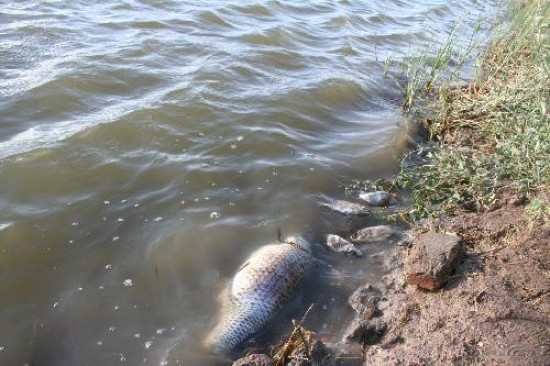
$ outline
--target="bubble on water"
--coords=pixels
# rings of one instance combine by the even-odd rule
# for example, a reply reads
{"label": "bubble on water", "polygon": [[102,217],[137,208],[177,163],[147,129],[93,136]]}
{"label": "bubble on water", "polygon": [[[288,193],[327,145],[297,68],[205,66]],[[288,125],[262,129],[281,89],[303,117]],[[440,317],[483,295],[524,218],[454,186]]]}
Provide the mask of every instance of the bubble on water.
{"label": "bubble on water", "polygon": [[196,198],[195,197],[194,202],[199,202],[199,200],[200,199]]}
{"label": "bubble on water", "polygon": [[160,366],[164,366],[168,365],[168,361],[167,360],[163,360],[160,362]]}
{"label": "bubble on water", "polygon": [[139,339],[141,336],[141,334],[137,333],[133,335],[135,336],[134,337]]}
{"label": "bubble on water", "polygon": [[112,239],[113,242],[116,242],[120,240],[120,237],[118,236],[114,236]]}
{"label": "bubble on water", "polygon": [[273,171],[272,174],[274,176],[278,176],[279,173],[277,171]]}
{"label": "bubble on water", "polygon": [[207,196],[205,197],[204,198],[205,201],[209,201],[210,199],[211,198]]}
{"label": "bubble on water", "polygon": [[205,133],[201,132],[199,132],[198,135],[202,137],[206,136],[205,135]]}
{"label": "bubble on water", "polygon": [[117,221],[119,222],[123,222],[124,220],[124,218],[118,218]]}
{"label": "bubble on water", "polygon": [[0,352],[4,351],[5,347],[6,346],[0,346]]}
{"label": "bubble on water", "polygon": [[103,219],[102,217],[103,221],[107,221],[107,217],[103,217]]}
{"label": "bubble on water", "polygon": [[327,310],[327,308],[328,308],[326,304],[325,303],[322,307],[323,310]]}
{"label": "bubble on water", "polygon": [[235,206],[235,203],[233,202],[229,202],[229,206],[231,206],[231,207]]}
{"label": "bubble on water", "polygon": [[182,205],[183,205],[187,202],[184,200],[183,200],[179,203]]}
{"label": "bubble on water", "polygon": [[152,348],[150,347],[154,344],[153,343],[152,341],[148,341],[144,343],[144,348],[147,349]]}
{"label": "bubble on water", "polygon": [[262,187],[257,187],[257,190],[260,191],[264,190],[264,188]]}
{"label": "bubble on water", "polygon": [[109,333],[110,332],[114,332],[116,329],[116,327],[114,326],[112,326],[108,328]]}
{"label": "bubble on water", "polygon": [[221,216],[219,212],[213,212],[210,214],[210,218],[213,219],[219,219]]}
{"label": "bubble on water", "polygon": [[214,182],[212,182],[211,185],[213,187],[215,187],[217,184]]}
{"label": "bubble on water", "polygon": [[102,341],[98,341],[95,343],[99,346],[102,346],[103,344],[103,342]]}
{"label": "bubble on water", "polygon": [[316,169],[312,167],[308,169],[310,170],[308,171],[313,171]]}
{"label": "bubble on water", "polygon": [[124,355],[122,354],[120,354],[120,362],[122,363],[126,362],[126,359]]}
{"label": "bubble on water", "polygon": [[232,149],[236,149],[237,147],[237,145],[235,144],[233,144],[229,147]]}
{"label": "bubble on water", "polygon": [[153,219],[155,220],[153,221],[158,222],[163,220],[163,217],[159,216]]}
{"label": "bubble on water", "polygon": [[244,137],[245,136],[239,136],[237,137],[237,141],[240,141],[238,142],[243,141]]}
{"label": "bubble on water", "polygon": [[134,205],[135,209],[136,208],[140,206],[140,205],[141,204],[137,203],[135,204]]}
{"label": "bubble on water", "polygon": [[131,279],[128,279],[124,280],[123,284],[125,287],[129,287],[133,285],[132,281]]}
{"label": "bubble on water", "polygon": [[74,221],[76,222],[72,222],[71,226],[77,226],[78,224],[78,222]]}
{"label": "bubble on water", "polygon": [[134,307],[132,308],[137,309],[138,307],[138,305],[136,304],[132,306]]}
{"label": "bubble on water", "polygon": [[53,304],[53,308],[55,308],[60,304],[61,300],[61,299],[57,301]]}
{"label": "bubble on water", "polygon": [[125,199],[121,200],[121,203],[126,203],[127,201],[128,200]]}
{"label": "bubble on water", "polygon": [[270,179],[266,179],[265,182],[268,183],[270,182]]}
{"label": "bubble on water", "polygon": [[78,287],[77,290],[79,292],[83,291],[84,290],[83,287]]}
{"label": "bubble on water", "polygon": [[101,284],[98,288],[99,290],[103,290],[104,288],[103,284],[102,286]]}
{"label": "bubble on water", "polygon": [[114,307],[115,312],[116,311],[120,309],[120,306],[116,305]]}
{"label": "bubble on water", "polygon": [[109,200],[105,200],[103,203],[106,205],[110,205],[111,202]]}
{"label": "bubble on water", "polygon": [[166,331],[166,329],[164,328],[160,328],[156,330],[156,334],[161,335],[165,333]]}
{"label": "bubble on water", "polygon": [[106,266],[105,264],[105,269],[112,269],[112,264],[107,264]]}
{"label": "bubble on water", "polygon": [[246,172],[243,170],[239,170],[238,172],[239,174],[243,174]]}

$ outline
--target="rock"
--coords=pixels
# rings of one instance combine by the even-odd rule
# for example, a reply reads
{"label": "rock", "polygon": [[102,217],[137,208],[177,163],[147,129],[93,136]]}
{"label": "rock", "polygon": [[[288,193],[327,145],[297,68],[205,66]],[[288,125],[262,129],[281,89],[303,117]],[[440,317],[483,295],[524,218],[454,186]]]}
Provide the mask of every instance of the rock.
{"label": "rock", "polygon": [[380,225],[376,226],[368,227],[362,229],[352,236],[352,240],[358,242],[374,242],[386,240],[395,234],[395,230],[391,227],[387,225]]}
{"label": "rock", "polygon": [[352,341],[357,342],[364,344],[372,345],[378,343],[383,336],[386,332],[387,328],[386,324],[380,321],[372,321],[370,322],[356,317],[348,327],[344,333],[343,341],[348,342]]}
{"label": "rock", "polygon": [[396,244],[397,246],[401,246],[406,247],[410,246],[412,242],[412,233],[409,229],[408,231],[403,232],[400,239]]}
{"label": "rock", "polygon": [[366,193],[364,192],[359,195],[359,198],[365,201],[371,206],[387,206],[390,200],[390,196],[388,192],[384,191],[376,191],[374,192],[370,192]]}
{"label": "rock", "polygon": [[336,252],[349,255],[356,256],[362,256],[363,254],[359,249],[355,247],[352,243],[337,235],[329,234],[327,237],[326,244],[330,249]]}
{"label": "rock", "polygon": [[234,362],[233,362],[232,366],[273,366],[273,362],[271,358],[264,354],[252,354],[245,357],[239,359]]}
{"label": "rock", "polygon": [[440,289],[447,281],[452,271],[455,262],[458,257],[460,250],[460,239],[457,235],[429,232],[417,237],[413,242],[413,246],[407,257],[405,265],[405,271],[408,283],[430,291],[434,291]]}
{"label": "rock", "polygon": [[332,356],[330,350],[326,347],[324,343],[318,340],[314,340],[310,347],[310,353],[311,359],[314,363],[312,364],[323,365],[329,365],[333,364]]}
{"label": "rock", "polygon": [[353,294],[349,297],[348,302],[351,306],[363,320],[369,320],[374,316],[377,309],[377,306],[376,306],[382,295],[381,291],[369,284],[357,288]]}

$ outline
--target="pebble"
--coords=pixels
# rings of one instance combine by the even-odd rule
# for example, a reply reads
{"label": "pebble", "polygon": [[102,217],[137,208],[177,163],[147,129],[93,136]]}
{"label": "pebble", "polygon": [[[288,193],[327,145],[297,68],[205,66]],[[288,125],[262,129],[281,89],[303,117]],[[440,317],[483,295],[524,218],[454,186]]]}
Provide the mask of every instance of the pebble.
{"label": "pebble", "polygon": [[384,206],[388,205],[390,198],[390,196],[388,192],[384,191],[377,191],[373,192],[364,192],[360,194],[359,193],[359,198],[367,202],[369,205],[374,206]]}

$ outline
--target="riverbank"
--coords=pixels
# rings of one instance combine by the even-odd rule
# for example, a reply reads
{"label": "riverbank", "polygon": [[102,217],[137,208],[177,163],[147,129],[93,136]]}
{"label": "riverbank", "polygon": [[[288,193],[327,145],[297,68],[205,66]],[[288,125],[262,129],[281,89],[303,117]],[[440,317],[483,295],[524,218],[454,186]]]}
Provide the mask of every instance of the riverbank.
{"label": "riverbank", "polygon": [[[299,364],[431,365],[550,365],[550,248],[550,122],[548,116],[550,35],[546,19],[550,19],[550,3],[542,1],[513,1],[500,30],[496,31],[475,72],[475,78],[468,84],[445,83],[439,76],[455,74],[442,65],[425,64],[426,74],[417,74],[405,85],[407,109],[427,136],[403,162],[403,169],[395,180],[396,186],[408,192],[409,208],[399,216],[412,222],[414,235],[408,246],[397,247],[391,255],[391,268],[379,283],[366,284],[353,294],[349,302],[358,313],[347,334],[347,340],[361,345],[361,350],[342,344],[332,347],[332,356],[317,342],[311,341],[312,334],[298,325],[286,344],[275,355],[274,361],[276,365]],[[425,235],[438,232],[441,236]]]}
{"label": "riverbank", "polygon": [[[364,347],[365,364],[528,365],[550,365],[550,267],[550,190],[550,121],[548,117],[548,103],[550,99],[548,53],[550,46],[548,25],[545,19],[550,19],[550,3],[541,1],[515,1],[510,6],[505,32],[495,35],[482,59],[474,80],[466,85],[441,85],[437,90],[416,90],[416,94],[428,97],[415,112],[431,141],[420,145],[413,155],[416,160],[412,167],[405,167],[397,179],[411,193],[411,216],[422,219],[415,222],[416,237],[409,248],[396,252],[394,270],[380,283],[380,302],[375,306],[385,330],[378,341]],[[419,258],[418,247],[422,245],[422,231],[452,233],[460,238],[460,252],[454,260],[447,258],[453,269],[442,289],[425,290],[428,286],[415,278],[419,260],[433,264],[433,258]],[[427,246],[423,254],[430,257],[430,250]]]}

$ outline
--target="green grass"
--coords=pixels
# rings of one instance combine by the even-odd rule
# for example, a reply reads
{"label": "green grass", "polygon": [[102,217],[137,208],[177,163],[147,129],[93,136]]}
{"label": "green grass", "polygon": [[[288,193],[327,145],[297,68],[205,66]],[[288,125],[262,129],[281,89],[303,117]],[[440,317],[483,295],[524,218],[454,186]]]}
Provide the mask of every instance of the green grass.
{"label": "green grass", "polygon": [[[550,1],[514,1],[510,7],[506,20],[493,35],[493,40],[479,60],[473,81],[458,86],[461,62],[450,65],[451,55],[459,54],[465,57],[475,51],[475,46],[456,51],[452,35],[434,58],[420,57],[404,69],[407,82],[403,85],[406,110],[414,114],[425,127],[436,146],[420,164],[410,167],[410,159],[405,159],[402,170],[397,179],[398,184],[411,191],[412,213],[417,217],[433,216],[458,210],[479,210],[491,204],[504,188],[530,192],[547,192],[550,187],[550,122],[548,109],[550,98]],[[537,212],[549,213],[548,201],[544,199],[537,204]]]}

